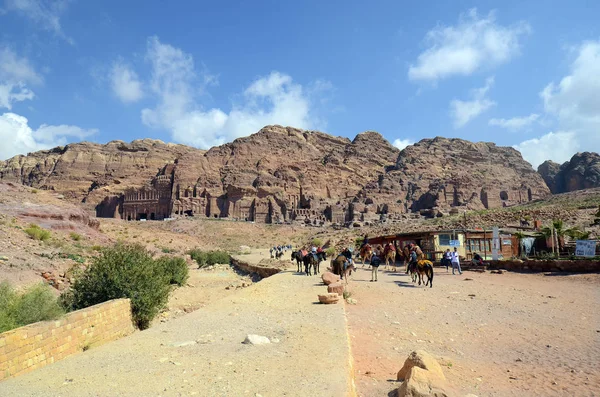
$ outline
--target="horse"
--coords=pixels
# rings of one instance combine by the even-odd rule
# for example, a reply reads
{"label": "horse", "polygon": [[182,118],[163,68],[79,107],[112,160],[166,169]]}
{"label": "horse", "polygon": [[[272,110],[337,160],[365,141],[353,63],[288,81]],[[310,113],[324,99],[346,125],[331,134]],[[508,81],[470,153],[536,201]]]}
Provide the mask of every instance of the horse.
{"label": "horse", "polygon": [[416,275],[418,275],[419,283],[420,286],[425,276],[427,277],[427,282],[426,280],[424,284],[426,287],[429,282],[430,288],[432,288],[432,282],[434,274],[433,267],[433,263],[428,260],[423,259],[419,260],[415,263],[411,264],[411,276],[414,283],[416,280]]}
{"label": "horse", "polygon": [[372,248],[369,244],[367,244],[360,248],[360,254],[361,262],[364,269],[364,267],[365,263],[368,258],[370,259],[373,253]]}
{"label": "horse", "polygon": [[384,256],[386,271],[388,268],[388,262],[391,261],[391,266],[393,266],[394,270],[392,271],[396,272],[396,268],[395,264],[396,258],[396,249],[394,245],[390,243],[390,244],[386,245],[385,250],[384,248],[383,258]]}
{"label": "horse", "polygon": [[340,253],[336,258],[331,260],[331,268],[333,273],[340,276],[341,278],[346,280],[346,284],[348,283],[348,279],[355,267],[351,260],[344,255]]}
{"label": "horse", "polygon": [[319,266],[320,262],[326,260],[326,253],[323,251],[315,254],[311,253],[307,254],[309,255],[304,256],[303,261],[306,275],[311,276],[311,266],[314,272],[314,275],[317,275],[319,271]]}
{"label": "horse", "polygon": [[293,251],[291,255],[291,260],[294,261],[294,259],[297,263],[297,272],[300,273],[301,273],[302,266],[303,262],[303,256],[301,251],[297,251],[295,252]]}

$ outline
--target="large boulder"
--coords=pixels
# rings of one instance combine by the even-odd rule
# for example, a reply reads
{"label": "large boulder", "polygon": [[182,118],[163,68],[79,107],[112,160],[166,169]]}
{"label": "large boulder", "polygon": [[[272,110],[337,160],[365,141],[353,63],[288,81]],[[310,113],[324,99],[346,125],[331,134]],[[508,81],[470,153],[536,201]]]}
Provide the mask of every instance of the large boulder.
{"label": "large boulder", "polygon": [[328,293],[337,293],[338,295],[342,295],[344,291],[344,285],[340,282],[342,281],[339,281],[328,285]]}
{"label": "large boulder", "polygon": [[431,372],[415,366],[411,368],[408,372],[405,380],[398,389],[398,397],[453,397],[458,395],[453,389],[452,391],[446,380],[439,377]]}
{"label": "large boulder", "polygon": [[403,366],[397,375],[397,380],[405,380],[398,389],[398,397],[403,397],[407,396],[414,397],[451,397],[459,395],[448,383],[439,364],[434,357],[422,350],[417,351],[413,351],[405,361]]}
{"label": "large boulder", "polygon": [[436,359],[424,350],[418,350],[412,352],[405,361],[403,366],[397,375],[397,380],[403,380],[407,378],[407,375],[411,368],[418,367],[431,372],[445,380],[445,378],[442,369]]}
{"label": "large boulder", "polygon": [[329,293],[322,295],[318,295],[318,300],[319,298],[320,303],[327,304],[334,304],[338,303],[339,299],[339,295],[336,293]]}
{"label": "large boulder", "polygon": [[326,272],[322,274],[322,279],[325,285],[329,285],[336,282],[340,281],[340,276],[337,275],[331,272]]}

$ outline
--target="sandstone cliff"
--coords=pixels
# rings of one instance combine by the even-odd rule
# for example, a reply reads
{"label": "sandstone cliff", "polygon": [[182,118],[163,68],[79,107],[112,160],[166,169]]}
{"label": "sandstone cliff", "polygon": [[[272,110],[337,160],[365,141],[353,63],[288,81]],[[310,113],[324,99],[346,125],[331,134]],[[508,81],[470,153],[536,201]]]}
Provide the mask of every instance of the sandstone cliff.
{"label": "sandstone cliff", "polygon": [[[179,213],[202,214],[207,216],[240,218],[266,222],[300,219],[337,222],[375,220],[383,216],[396,216],[406,212],[454,207],[473,208],[491,208],[515,204],[547,196],[550,192],[542,179],[515,149],[496,146],[491,143],[474,143],[458,139],[435,138],[422,140],[400,152],[376,132],[369,131],[359,134],[352,140],[315,131],[307,131],[289,127],[267,126],[255,134],[206,151],[147,139],[129,143],[114,141],[105,145],[81,143],[16,157],[0,163],[0,179],[56,191],[73,200],[86,202],[90,207],[102,202],[100,216],[123,216],[123,198],[120,194],[130,188],[149,186],[152,179],[163,187],[166,180],[172,196],[172,212]],[[157,216],[167,216],[163,206],[157,210]]]}
{"label": "sandstone cliff", "polygon": [[188,153],[194,153],[200,156],[205,152],[200,150],[183,145],[166,144],[157,140],[143,139],[127,143],[120,141],[112,141],[104,145],[86,142],[77,143],[25,155],[19,155],[0,163],[0,180],[7,182],[14,182],[33,187],[55,191],[74,201],[89,201],[93,203],[99,202],[108,194],[118,194],[130,187],[138,187],[143,185],[161,169],[168,162],[172,162],[179,157]]}
{"label": "sandstone cliff", "polygon": [[547,161],[541,164],[538,168],[538,172],[547,183],[552,193],[556,194],[591,188],[600,187],[600,154],[591,152],[576,153],[570,160],[561,165],[551,161]]}
{"label": "sandstone cliff", "polygon": [[550,192],[543,180],[523,158],[517,150],[507,147],[499,147],[492,143],[481,142],[475,143],[459,139],[450,139],[438,137],[432,139],[425,139],[404,149],[399,155],[395,167],[380,177],[378,181],[367,185],[362,193],[374,202],[383,204],[390,203],[394,200],[408,211],[419,211],[432,208],[447,209],[451,207],[461,207],[471,209],[496,208],[521,203],[548,196]]}

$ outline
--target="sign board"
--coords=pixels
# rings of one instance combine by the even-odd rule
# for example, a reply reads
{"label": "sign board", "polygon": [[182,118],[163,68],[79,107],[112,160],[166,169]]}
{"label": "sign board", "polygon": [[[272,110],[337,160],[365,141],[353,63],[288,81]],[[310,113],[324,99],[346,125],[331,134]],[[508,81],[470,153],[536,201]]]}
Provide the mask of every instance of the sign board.
{"label": "sign board", "polygon": [[575,254],[576,256],[589,257],[594,257],[595,255],[596,245],[596,241],[594,240],[577,240],[576,243],[576,249]]}
{"label": "sign board", "polygon": [[460,245],[460,240],[449,240],[449,246],[454,247],[459,247]]}
{"label": "sign board", "polygon": [[492,246],[492,260],[496,261],[497,259],[498,261],[498,254],[500,249],[500,245],[499,228],[497,227],[493,227]]}

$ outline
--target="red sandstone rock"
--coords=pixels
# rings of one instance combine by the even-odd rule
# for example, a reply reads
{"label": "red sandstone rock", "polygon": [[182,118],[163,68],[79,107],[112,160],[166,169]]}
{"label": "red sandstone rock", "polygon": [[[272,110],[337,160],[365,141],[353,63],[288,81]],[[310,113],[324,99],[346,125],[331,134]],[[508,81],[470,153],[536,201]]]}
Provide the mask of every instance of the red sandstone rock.
{"label": "red sandstone rock", "polygon": [[337,293],[338,295],[342,295],[344,291],[344,285],[340,282],[339,281],[328,285],[328,293]]}
{"label": "red sandstone rock", "polygon": [[[424,216],[440,216],[451,206],[475,209],[499,207],[544,197],[550,193],[546,184],[516,150],[487,143],[442,138],[426,139],[399,152],[378,133],[369,131],[357,135],[353,141],[319,132],[274,125],[265,127],[255,134],[206,151],[149,139],[131,142],[113,141],[105,145],[80,143],[15,157],[0,163],[0,180],[17,182],[39,188],[54,190],[72,201],[83,202],[99,216],[160,219],[173,213],[269,222],[290,221],[317,223],[371,222],[379,220],[381,215],[398,220],[404,212],[425,210]],[[131,189],[126,197],[121,195]]]}
{"label": "red sandstone rock", "polygon": [[326,304],[334,304],[338,303],[339,299],[339,295],[336,293],[328,293],[324,295],[318,295],[318,298],[321,303]]}
{"label": "red sandstone rock", "polygon": [[326,272],[322,274],[322,279],[325,284],[325,285],[329,285],[333,283],[337,282],[340,280],[340,276],[336,275],[333,273],[329,272]]}

